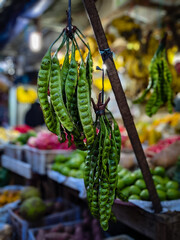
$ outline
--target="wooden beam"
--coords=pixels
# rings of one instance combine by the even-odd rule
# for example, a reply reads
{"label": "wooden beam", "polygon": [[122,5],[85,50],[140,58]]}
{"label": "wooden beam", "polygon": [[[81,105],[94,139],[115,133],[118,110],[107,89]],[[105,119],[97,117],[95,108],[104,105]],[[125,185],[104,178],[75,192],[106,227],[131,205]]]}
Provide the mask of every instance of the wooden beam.
{"label": "wooden beam", "polygon": [[[122,118],[130,139],[132,146],[140,167],[147,186],[154,209],[156,213],[161,211],[162,209],[152,178],[146,159],[136,128],[126,99],[125,94],[122,87],[113,59],[108,58],[105,62],[107,69],[107,73],[112,86],[112,87]],[[94,32],[99,49],[101,51],[109,48],[105,34],[95,4],[94,0],[83,0],[84,5],[91,24]]]}

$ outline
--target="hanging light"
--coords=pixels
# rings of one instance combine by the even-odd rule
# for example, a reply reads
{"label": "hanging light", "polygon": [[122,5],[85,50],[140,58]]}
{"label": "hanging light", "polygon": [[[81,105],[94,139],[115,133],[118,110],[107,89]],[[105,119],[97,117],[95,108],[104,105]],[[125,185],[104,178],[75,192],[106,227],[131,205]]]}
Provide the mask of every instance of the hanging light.
{"label": "hanging light", "polygon": [[38,31],[33,31],[35,32],[31,32],[29,38],[29,48],[32,50],[30,51],[36,52],[40,51],[42,47],[42,34]]}
{"label": "hanging light", "polygon": [[34,31],[31,32],[29,38],[29,48],[32,50],[30,51],[36,52],[40,51],[42,47],[42,37],[40,24],[39,19],[35,19],[34,22],[35,27]]}

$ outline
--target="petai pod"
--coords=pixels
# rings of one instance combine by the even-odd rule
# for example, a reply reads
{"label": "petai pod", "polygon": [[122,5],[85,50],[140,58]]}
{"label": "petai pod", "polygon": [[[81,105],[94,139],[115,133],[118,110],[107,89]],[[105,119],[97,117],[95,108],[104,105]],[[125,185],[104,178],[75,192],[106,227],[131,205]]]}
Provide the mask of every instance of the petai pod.
{"label": "petai pod", "polygon": [[[57,56],[57,51],[54,56],[53,56],[51,68],[50,87],[50,95],[53,106],[57,116],[62,125],[70,132],[72,132],[74,128],[74,126],[67,110],[64,103],[62,94],[61,75],[59,63]],[[63,46],[65,41],[65,39],[64,39],[61,45]]]}
{"label": "petai pod", "polygon": [[77,93],[78,109],[81,122],[83,129],[87,142],[87,144],[91,144],[94,140],[94,134],[93,121],[91,111],[88,83],[86,77],[86,69],[84,64],[82,61],[79,71],[79,77],[78,82]]}
{"label": "petai pod", "polygon": [[38,75],[37,89],[38,95],[39,100],[43,114],[46,125],[50,132],[56,133],[56,119],[54,116],[54,114],[50,106],[50,104],[48,100],[48,88],[50,75],[51,67],[51,47],[50,47],[45,55],[42,60],[40,69]]}

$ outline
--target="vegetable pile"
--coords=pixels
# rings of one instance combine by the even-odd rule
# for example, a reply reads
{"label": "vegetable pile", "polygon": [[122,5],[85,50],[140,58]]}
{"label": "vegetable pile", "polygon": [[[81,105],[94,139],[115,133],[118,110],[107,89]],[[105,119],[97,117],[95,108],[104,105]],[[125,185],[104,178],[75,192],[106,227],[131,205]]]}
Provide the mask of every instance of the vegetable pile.
{"label": "vegetable pile", "polygon": [[105,115],[97,116],[99,119],[99,133],[96,133],[94,142],[88,148],[88,153],[85,161],[84,180],[87,193],[87,198],[90,210],[92,215],[100,220],[101,227],[106,231],[108,228],[108,222],[110,218],[114,218],[112,211],[112,207],[115,197],[115,192],[117,184],[117,166],[119,162],[120,158],[121,137],[119,128],[117,123],[111,114],[112,119],[114,127],[113,128],[109,120]]}
{"label": "vegetable pile", "polygon": [[[137,171],[131,172],[124,168],[122,168],[119,164],[118,171],[118,182],[117,189],[116,193],[118,198],[123,200],[138,199],[145,200],[149,201],[150,199],[149,192],[147,188],[140,169],[136,170]],[[166,174],[164,168],[160,166],[158,166],[153,169],[151,169],[152,176],[159,198],[161,201],[168,200],[172,200],[179,199],[180,197],[179,185],[178,182],[169,179]]]}
{"label": "vegetable pile", "polygon": [[171,86],[172,78],[171,72],[170,72],[166,58],[165,45],[166,38],[167,37],[163,38],[154,56],[151,61],[149,71],[150,75],[150,79],[149,83],[147,87],[139,98],[134,101],[134,103],[140,103],[144,101],[146,96],[150,91],[150,96],[147,102],[146,107],[146,114],[150,117],[158,111],[160,107],[164,105],[165,104],[167,104],[168,112],[172,114],[173,100],[173,94]]}
{"label": "vegetable pile", "polygon": [[[85,137],[87,145],[93,143],[94,139],[94,135],[93,122],[91,112],[91,99],[92,69],[92,61],[90,49],[83,39],[84,37],[78,29],[73,26],[70,33],[67,26],[55,41],[49,48],[42,61],[38,76],[38,96],[47,128],[58,136],[60,142],[65,142],[66,138],[66,134],[69,141],[69,147],[72,142],[71,140],[73,135],[74,142],[78,148],[85,149],[86,145],[83,141]],[[88,49],[88,54],[85,63],[80,50],[75,37],[78,37]],[[63,65],[59,66],[58,53],[65,44],[66,48],[66,52]],[[62,36],[62,41],[59,47],[51,58],[51,51],[53,44],[61,38]],[[75,58],[75,52],[77,48],[81,58],[80,68]],[[71,48],[71,59],[69,59],[70,48]],[[48,90],[49,88],[50,100],[48,98]]]}

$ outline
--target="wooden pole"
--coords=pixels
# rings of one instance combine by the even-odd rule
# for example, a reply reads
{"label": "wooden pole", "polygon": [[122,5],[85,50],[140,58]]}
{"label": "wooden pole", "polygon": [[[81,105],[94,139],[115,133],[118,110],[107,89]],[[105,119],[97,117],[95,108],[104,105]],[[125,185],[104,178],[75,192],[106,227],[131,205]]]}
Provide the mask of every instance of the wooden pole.
{"label": "wooden pole", "polygon": [[[105,61],[107,68],[107,73],[112,86],[113,91],[123,120],[125,126],[127,131],[135,154],[142,172],[144,178],[146,183],[147,188],[149,192],[151,201],[152,201],[153,207],[156,213],[160,212],[162,209],[161,204],[156,191],[155,187],[146,159],[136,128],[125,96],[116,68],[113,59],[109,58]],[[98,46],[100,51],[102,51],[109,48],[105,34],[95,4],[95,0],[83,0],[84,5],[91,24],[95,35]]]}

